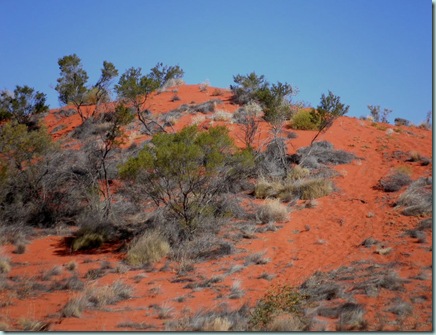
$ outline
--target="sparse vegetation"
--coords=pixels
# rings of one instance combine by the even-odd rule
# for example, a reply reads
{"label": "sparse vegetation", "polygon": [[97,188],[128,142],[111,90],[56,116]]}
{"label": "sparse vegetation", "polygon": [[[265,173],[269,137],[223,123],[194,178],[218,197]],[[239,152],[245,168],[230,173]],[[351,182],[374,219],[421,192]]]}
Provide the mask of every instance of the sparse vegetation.
{"label": "sparse vegetation", "polygon": [[127,253],[126,258],[127,263],[134,266],[140,266],[156,262],[169,253],[170,247],[168,243],[161,234],[157,231],[146,231],[143,235],[133,242]]}
{"label": "sparse vegetation", "polygon": [[432,192],[432,177],[428,178],[421,178],[411,183],[404,193],[400,195],[397,202],[397,206],[403,207],[402,214],[409,216],[417,216],[430,213],[432,212],[432,203],[433,199]]}
{"label": "sparse vegetation", "polygon": [[401,171],[396,171],[383,178],[379,181],[379,188],[383,190],[385,192],[395,192],[399,190],[404,186],[409,185],[412,181],[408,173]]}
{"label": "sparse vegetation", "polygon": [[276,222],[282,222],[288,220],[288,211],[285,205],[282,204],[279,199],[266,199],[265,203],[260,206],[257,213],[257,216],[262,223],[268,223],[273,221]]}

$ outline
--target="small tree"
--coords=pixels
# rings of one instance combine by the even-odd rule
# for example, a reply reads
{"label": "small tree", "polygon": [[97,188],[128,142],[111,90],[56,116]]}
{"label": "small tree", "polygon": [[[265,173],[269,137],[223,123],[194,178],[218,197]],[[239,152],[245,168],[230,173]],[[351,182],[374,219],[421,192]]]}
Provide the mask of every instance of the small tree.
{"label": "small tree", "polygon": [[59,59],[58,63],[60,71],[60,78],[57,79],[58,84],[55,88],[59,95],[60,102],[64,104],[73,104],[83,123],[86,118],[82,112],[81,107],[85,104],[88,92],[86,85],[88,78],[88,76],[85,70],[83,70],[80,58],[76,54],[72,54]]}
{"label": "small tree", "polygon": [[111,62],[103,61],[103,67],[101,70],[101,74],[99,79],[91,90],[93,93],[94,99],[93,103],[95,106],[94,112],[92,114],[93,117],[96,113],[100,104],[104,102],[110,102],[110,86],[114,78],[118,76],[118,71],[115,67]]}
{"label": "small tree", "polygon": [[390,113],[392,113],[392,110],[386,108],[385,107],[381,116],[381,122],[385,123],[389,123],[388,119],[387,118]]}
{"label": "small tree", "polygon": [[335,120],[341,116],[345,115],[349,111],[349,106],[344,105],[340,101],[340,97],[334,95],[330,90],[328,95],[322,94],[320,102],[320,105],[318,105],[316,110],[312,108],[311,115],[312,119],[314,123],[318,125],[318,132],[312,140],[310,145],[312,146],[313,143],[320,134],[327,131],[333,124]]}
{"label": "small tree", "polygon": [[380,110],[380,106],[377,106],[369,105],[367,106],[370,111],[370,113],[372,117],[374,122],[380,122],[380,114],[381,116]]}
{"label": "small tree", "polygon": [[178,65],[174,66],[163,65],[163,63],[157,63],[157,65],[150,70],[150,72],[149,77],[155,81],[158,85],[158,87],[161,87],[165,85],[169,80],[174,79],[179,79],[183,78],[184,74],[184,72]]}
{"label": "small tree", "polygon": [[13,93],[5,91],[0,92],[0,115],[0,119],[6,119],[13,118],[20,124],[24,124],[29,125],[33,116],[43,113],[49,110],[46,104],[46,95],[25,85],[26,86],[16,86],[16,87]]}
{"label": "small tree", "polygon": [[263,75],[258,76],[255,72],[253,72],[245,76],[239,74],[232,77],[236,85],[229,85],[233,93],[233,100],[238,104],[245,104],[253,100],[257,101],[257,93],[268,88],[269,84]]}
{"label": "small tree", "polygon": [[[100,192],[104,199],[105,206],[103,212],[104,216],[106,217],[110,214],[111,208],[112,193],[110,187],[110,179],[108,171],[110,160],[114,158],[111,155],[114,149],[120,146],[123,142],[124,138],[124,134],[121,127],[128,124],[133,120],[133,116],[128,108],[122,104],[118,104],[110,118],[108,126],[104,131],[98,134],[98,140],[90,139],[90,141],[85,149],[86,152],[93,171],[91,173],[94,177],[94,187],[100,190]],[[100,186],[100,182],[102,182],[102,187]]]}
{"label": "small tree", "polygon": [[152,125],[158,126],[163,132],[165,129],[154,120],[151,118],[150,111],[142,109],[150,94],[163,85],[167,81],[173,78],[181,78],[183,75],[183,71],[177,66],[165,66],[161,63],[158,63],[150,72],[148,75],[142,75],[142,68],[130,68],[121,76],[117,85],[115,85],[115,90],[119,98],[126,103],[133,105],[139,120],[143,125],[149,134],[153,134]]}
{"label": "small tree", "polygon": [[49,172],[46,167],[46,157],[55,147],[46,131],[43,127],[37,130],[29,131],[26,125],[13,122],[9,122],[0,127],[0,222],[15,224],[23,223],[27,223],[31,215],[43,211],[43,206],[46,196],[42,189],[43,180],[50,176]]}
{"label": "small tree", "polygon": [[220,193],[224,192],[235,179],[242,179],[240,174],[244,166],[253,165],[253,159],[250,153],[236,150],[226,128],[222,127],[211,128],[207,131],[200,133],[194,125],[183,129],[181,132],[172,134],[161,133],[154,136],[150,144],[142,149],[138,155],[128,160],[120,169],[121,176],[137,185],[141,185],[141,190],[151,198],[157,207],[163,207],[179,221],[184,236],[188,237],[195,233],[201,223],[201,218],[208,215],[213,209],[212,205]]}

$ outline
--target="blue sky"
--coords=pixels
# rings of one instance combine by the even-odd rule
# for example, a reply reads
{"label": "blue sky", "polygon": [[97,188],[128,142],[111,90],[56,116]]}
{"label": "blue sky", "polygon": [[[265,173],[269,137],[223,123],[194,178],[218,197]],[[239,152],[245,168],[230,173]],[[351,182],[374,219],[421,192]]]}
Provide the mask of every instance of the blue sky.
{"label": "blue sky", "polygon": [[112,61],[122,74],[129,67],[142,67],[145,74],[158,62],[183,67],[187,84],[196,84],[209,79],[212,86],[227,87],[233,83],[233,75],[254,72],[264,75],[270,82],[283,81],[298,87],[300,92],[294,99],[317,105],[322,94],[330,90],[350,106],[349,115],[358,117],[369,114],[367,104],[376,105],[394,110],[389,118],[401,117],[420,124],[432,107],[432,5],[430,0],[168,0],[0,0],[2,16],[0,23],[1,44],[0,51],[0,89],[13,90],[16,85],[28,85],[46,94],[51,108],[59,107],[57,93],[54,89],[59,73],[57,62],[60,57],[74,53],[80,57],[92,83],[96,82],[103,60]]}

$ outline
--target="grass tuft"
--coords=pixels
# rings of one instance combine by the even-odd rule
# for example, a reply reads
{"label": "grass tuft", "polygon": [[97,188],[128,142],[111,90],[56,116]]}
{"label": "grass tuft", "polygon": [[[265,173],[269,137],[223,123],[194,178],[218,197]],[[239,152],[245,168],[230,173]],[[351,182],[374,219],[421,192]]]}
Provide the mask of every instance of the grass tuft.
{"label": "grass tuft", "polygon": [[265,203],[259,206],[257,213],[257,216],[262,223],[277,222],[282,222],[288,220],[288,211],[285,205],[284,205],[277,199],[266,199]]}
{"label": "grass tuft", "polygon": [[126,255],[126,260],[129,265],[136,266],[140,266],[150,264],[155,262],[166,256],[170,250],[170,245],[162,235],[158,231],[152,230],[154,231],[148,231],[139,238],[133,242],[131,246]]}

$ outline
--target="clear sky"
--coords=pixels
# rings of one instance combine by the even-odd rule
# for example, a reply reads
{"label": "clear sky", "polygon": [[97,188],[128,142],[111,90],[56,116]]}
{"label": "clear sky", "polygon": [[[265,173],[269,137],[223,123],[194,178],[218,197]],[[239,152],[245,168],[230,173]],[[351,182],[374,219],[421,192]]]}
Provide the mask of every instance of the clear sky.
{"label": "clear sky", "polygon": [[400,117],[419,123],[424,121],[427,112],[432,110],[432,2],[428,0],[115,0],[0,0],[1,15],[0,26],[0,89],[13,90],[16,85],[28,85],[46,94],[51,108],[59,107],[57,93],[54,89],[59,73],[58,58],[74,53],[80,57],[92,84],[96,81],[104,59],[113,62],[121,73],[130,67],[141,67],[146,74],[158,61],[170,65],[179,65],[185,72],[185,81],[189,84],[197,84],[209,79],[212,86],[227,87],[232,84],[234,75],[254,72],[264,75],[271,82],[287,82],[299,88],[300,92],[294,99],[316,106],[322,94],[330,90],[350,106],[349,116],[368,116],[367,104],[377,105],[394,110],[388,120]]}

